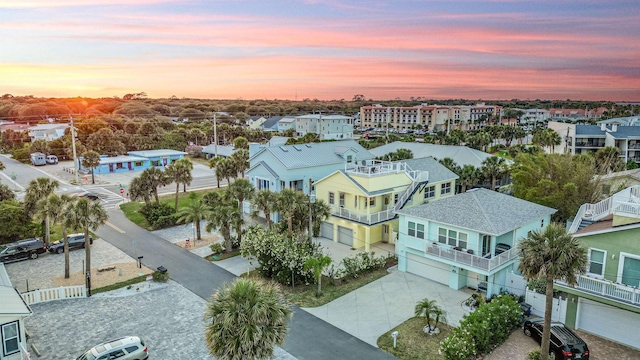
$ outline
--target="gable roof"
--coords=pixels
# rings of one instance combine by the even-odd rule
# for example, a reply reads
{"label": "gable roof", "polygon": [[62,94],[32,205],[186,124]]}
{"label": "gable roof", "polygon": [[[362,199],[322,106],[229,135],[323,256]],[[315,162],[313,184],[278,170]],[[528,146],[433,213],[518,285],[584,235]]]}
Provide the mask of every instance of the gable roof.
{"label": "gable roof", "polygon": [[31,314],[32,312],[28,305],[24,301],[21,296],[11,283],[3,263],[0,263],[0,303],[3,305],[0,308],[0,315],[9,316],[26,316]]}
{"label": "gable roof", "polygon": [[387,154],[404,148],[412,151],[414,158],[432,157],[438,160],[449,158],[453,159],[458,166],[471,165],[475,167],[481,167],[484,160],[492,156],[492,155],[481,151],[464,146],[447,145],[443,145],[403,142],[397,141],[392,143],[383,145],[368,151],[377,157],[381,157]]}
{"label": "gable roof", "polygon": [[536,220],[541,219],[556,212],[555,209],[540,205],[487,189],[478,188],[457,195],[414,207],[397,211],[400,214],[467,229],[494,236],[499,236]]}
{"label": "gable roof", "polygon": [[357,153],[356,160],[371,159],[375,157],[354,140],[345,140],[343,141],[336,141],[306,144],[274,146],[263,148],[254,155],[250,160],[254,159],[261,154],[267,153],[280,162],[286,168],[291,169],[325,165],[330,164],[342,163],[346,161],[340,154],[349,149]]}
{"label": "gable roof", "polygon": [[278,121],[282,119],[284,117],[282,116],[273,116],[275,117],[270,117],[265,120],[261,125],[262,128],[264,129],[268,129],[272,128],[277,125]]}
{"label": "gable roof", "polygon": [[263,161],[261,161],[251,166],[251,168],[247,171],[251,171],[258,167],[263,167],[275,178],[273,179],[278,179],[279,177],[277,173]]}

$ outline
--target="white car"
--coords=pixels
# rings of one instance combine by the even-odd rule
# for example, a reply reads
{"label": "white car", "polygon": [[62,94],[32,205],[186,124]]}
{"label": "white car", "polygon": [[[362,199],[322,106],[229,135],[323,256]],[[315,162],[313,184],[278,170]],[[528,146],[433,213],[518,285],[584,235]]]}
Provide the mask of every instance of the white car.
{"label": "white car", "polygon": [[148,359],[148,350],[144,342],[138,336],[129,336],[112,340],[95,346],[76,359],[77,360],[109,360],[113,359],[124,360],[141,360]]}

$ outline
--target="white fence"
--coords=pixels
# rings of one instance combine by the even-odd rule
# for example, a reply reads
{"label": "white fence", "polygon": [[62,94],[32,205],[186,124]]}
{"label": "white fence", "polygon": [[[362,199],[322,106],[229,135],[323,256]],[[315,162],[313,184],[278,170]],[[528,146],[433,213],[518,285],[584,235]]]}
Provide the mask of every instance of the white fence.
{"label": "white fence", "polygon": [[[525,301],[532,306],[531,309],[532,314],[540,317],[544,317],[545,305],[546,297],[544,294],[540,294],[534,291],[527,289],[526,294]],[[564,323],[566,319],[566,314],[567,300],[565,299],[553,298],[552,307],[552,316],[551,314],[552,321],[558,321]]]}
{"label": "white fence", "polygon": [[68,299],[79,298],[86,298],[86,288],[83,284],[78,286],[72,286],[38,290],[22,293],[21,295],[25,302],[29,305],[45,302]]}

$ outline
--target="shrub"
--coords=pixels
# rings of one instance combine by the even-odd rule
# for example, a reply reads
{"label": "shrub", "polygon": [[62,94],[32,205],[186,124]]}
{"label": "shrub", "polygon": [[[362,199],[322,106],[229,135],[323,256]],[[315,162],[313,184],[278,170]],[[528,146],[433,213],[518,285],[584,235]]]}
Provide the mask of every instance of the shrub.
{"label": "shrub", "polygon": [[316,257],[321,253],[319,245],[311,244],[307,241],[299,242],[291,238],[287,238],[285,234],[280,234],[272,232],[258,226],[253,226],[246,230],[240,248],[242,256],[253,256],[257,261],[259,265],[257,269],[264,277],[271,278],[282,284],[291,285],[294,280],[296,284],[301,283],[307,284],[315,282],[312,270],[304,270],[304,264],[310,257]]}
{"label": "shrub", "polygon": [[542,294],[546,294],[546,279],[540,278],[533,278],[535,279],[530,279],[527,284],[527,287],[537,293]]}
{"label": "shrub", "polygon": [[[472,354],[479,354],[486,353],[505,341],[513,330],[520,324],[522,312],[516,298],[510,295],[499,295],[492,298],[492,301],[479,305],[475,311],[466,315],[460,323],[458,332],[454,331],[441,344],[441,350],[447,359],[465,359],[458,356],[468,356]],[[471,338],[472,349],[468,349],[466,340],[467,333]],[[447,356],[449,353],[451,357]]]}
{"label": "shrub", "polygon": [[382,268],[386,262],[386,258],[382,257],[375,257],[375,252],[369,252],[371,253],[364,252],[366,253],[359,253],[352,257],[348,257],[343,259],[344,271],[346,276],[350,276],[356,279],[362,272],[370,271],[375,269]]}
{"label": "shrub", "polygon": [[528,355],[528,360],[540,360],[541,358],[541,354],[540,350],[532,350]]}
{"label": "shrub", "polygon": [[175,211],[174,207],[166,203],[152,203],[149,205],[144,205],[140,208],[139,212],[144,216],[147,221],[152,227],[156,229],[175,225],[175,219],[174,215]]}
{"label": "shrub", "polygon": [[163,272],[158,271],[154,271],[152,274],[152,277],[153,281],[160,282],[167,282],[169,279],[169,274],[167,271]]}
{"label": "shrub", "polygon": [[222,245],[219,243],[215,243],[210,245],[210,248],[213,254],[218,254],[222,253],[224,249]]}
{"label": "shrub", "polygon": [[473,342],[473,338],[468,330],[461,327],[456,327],[440,344],[440,350],[445,357],[445,359],[452,360],[465,360],[476,355],[475,351],[475,347]]}

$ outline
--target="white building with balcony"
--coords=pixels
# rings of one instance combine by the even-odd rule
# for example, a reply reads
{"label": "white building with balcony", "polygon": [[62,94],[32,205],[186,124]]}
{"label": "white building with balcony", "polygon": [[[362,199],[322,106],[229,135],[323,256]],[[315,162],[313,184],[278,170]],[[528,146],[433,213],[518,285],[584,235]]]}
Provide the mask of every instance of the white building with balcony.
{"label": "white building with balcony", "polygon": [[396,249],[399,261],[398,270],[415,274],[449,286],[454,289],[469,288],[485,291],[490,296],[507,289],[506,279],[508,273],[517,272],[518,256],[516,246],[531,231],[545,228],[549,224],[551,216],[556,210],[497,192],[481,188],[472,190],[447,198],[410,208],[398,210],[399,218],[399,234]]}
{"label": "white building with balcony", "polygon": [[337,115],[308,114],[306,115],[296,117],[296,123],[295,128],[298,136],[303,136],[308,132],[318,134],[320,140],[342,140],[353,139],[354,123],[354,118],[349,116]]}

